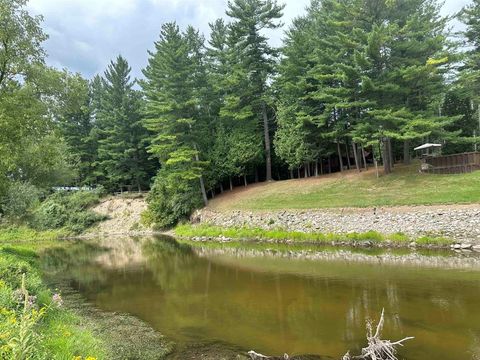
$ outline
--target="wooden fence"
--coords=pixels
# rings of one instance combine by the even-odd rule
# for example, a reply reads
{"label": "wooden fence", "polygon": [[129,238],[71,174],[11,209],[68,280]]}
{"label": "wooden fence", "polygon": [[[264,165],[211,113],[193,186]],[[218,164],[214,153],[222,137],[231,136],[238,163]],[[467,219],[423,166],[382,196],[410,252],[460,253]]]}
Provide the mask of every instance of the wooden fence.
{"label": "wooden fence", "polygon": [[471,152],[467,153],[464,153],[448,155],[428,157],[424,158],[424,162],[422,165],[422,172],[437,174],[453,174],[468,173],[476,170],[480,170],[480,152]]}

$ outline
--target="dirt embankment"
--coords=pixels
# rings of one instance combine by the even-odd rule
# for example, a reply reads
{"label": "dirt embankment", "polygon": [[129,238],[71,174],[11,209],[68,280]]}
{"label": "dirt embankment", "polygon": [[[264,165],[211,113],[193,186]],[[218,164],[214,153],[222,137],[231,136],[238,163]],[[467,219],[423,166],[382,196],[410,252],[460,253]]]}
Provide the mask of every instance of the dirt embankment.
{"label": "dirt embankment", "polygon": [[144,197],[129,198],[127,197],[118,196],[116,197],[109,197],[104,199],[98,204],[92,208],[92,210],[102,215],[106,215],[108,219],[99,223],[99,224],[90,230],[86,235],[108,234],[109,235],[124,235],[147,234],[153,233],[153,229],[144,226],[141,221],[141,215],[147,208],[147,204]]}

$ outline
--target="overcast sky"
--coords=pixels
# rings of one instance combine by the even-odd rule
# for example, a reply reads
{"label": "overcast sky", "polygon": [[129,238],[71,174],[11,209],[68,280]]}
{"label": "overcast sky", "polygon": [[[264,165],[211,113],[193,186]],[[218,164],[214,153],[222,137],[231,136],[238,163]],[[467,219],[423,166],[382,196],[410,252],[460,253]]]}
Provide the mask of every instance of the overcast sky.
{"label": "overcast sky", "polygon": [[[121,54],[126,57],[132,67],[134,76],[141,77],[141,70],[147,63],[147,50],[153,48],[153,42],[157,40],[162,23],[175,20],[182,28],[189,24],[199,29],[208,36],[208,23],[219,17],[224,17],[227,0],[30,0],[29,8],[32,13],[44,15],[44,29],[50,36],[45,45],[48,55],[48,64],[60,68],[67,68],[71,71],[78,72],[89,78],[98,73],[103,72],[110,60]],[[311,0],[283,0],[286,5],[283,22],[287,28],[292,19],[304,13],[304,10]],[[456,13],[471,0],[446,0],[443,9],[444,15]],[[278,30],[271,41],[279,46],[283,32]]]}

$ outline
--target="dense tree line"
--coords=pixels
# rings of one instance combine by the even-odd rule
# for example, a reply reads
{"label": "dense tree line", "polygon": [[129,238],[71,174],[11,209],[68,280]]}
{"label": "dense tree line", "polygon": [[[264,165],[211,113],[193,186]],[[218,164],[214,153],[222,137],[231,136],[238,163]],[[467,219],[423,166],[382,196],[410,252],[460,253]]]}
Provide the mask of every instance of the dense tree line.
{"label": "dense tree line", "polygon": [[41,17],[32,17],[25,10],[26,0],[0,0],[0,57],[0,195],[3,199],[17,184],[27,184],[43,190],[56,185],[102,186],[110,192],[151,189],[147,219],[161,226],[171,225],[225,189],[255,181],[315,175],[352,168],[361,169],[377,162],[382,164],[386,174],[391,172],[396,161],[410,162],[413,147],[424,142],[442,142],[445,152],[472,151],[480,131],[480,61],[480,0],[475,0],[457,16],[467,27],[458,38],[448,31],[450,18],[440,15],[440,2],[433,0],[313,0],[303,16],[296,18],[286,32],[281,49],[272,47],[266,34],[281,27],[283,6],[275,0],[233,0],[228,2],[225,18],[211,23],[208,40],[193,27],[182,29],[174,22],[164,24],[140,80],[131,79],[129,62],[121,56],[112,61],[104,73],[88,81],[79,75],[46,67],[42,44],[47,38],[41,27]]}

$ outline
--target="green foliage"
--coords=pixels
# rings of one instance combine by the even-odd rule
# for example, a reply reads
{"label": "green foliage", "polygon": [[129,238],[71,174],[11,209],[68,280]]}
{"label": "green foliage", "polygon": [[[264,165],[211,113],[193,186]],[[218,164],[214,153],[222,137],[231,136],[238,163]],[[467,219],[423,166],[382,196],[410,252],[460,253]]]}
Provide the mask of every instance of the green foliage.
{"label": "green foliage", "polygon": [[165,228],[175,225],[179,220],[188,218],[194,209],[199,208],[202,202],[197,182],[193,181],[178,183],[178,186],[172,187],[163,175],[165,171],[161,170],[155,180],[147,199],[149,206],[148,210],[142,216],[142,221],[147,225],[153,225],[158,228]]}
{"label": "green foliage", "polygon": [[95,101],[92,106],[95,116],[95,140],[98,144],[95,168],[101,184],[111,191],[125,188],[142,190],[148,187],[152,168],[152,164],[148,158],[146,150],[146,140],[147,134],[141,122],[142,99],[139,92],[133,89],[136,81],[130,79],[131,68],[126,60],[119,55],[115,60],[111,62],[104,74],[103,78],[97,79],[93,88]]}
{"label": "green foliage", "polygon": [[[38,242],[45,241],[52,241],[61,237],[64,233],[58,230],[42,231],[38,231],[26,226],[16,226],[0,227],[0,243],[12,243],[29,242],[33,240]],[[5,247],[2,251],[6,251]]]}
{"label": "green foliage", "polygon": [[12,82],[18,80],[18,76],[26,77],[32,70],[32,66],[43,63],[43,59],[45,54],[41,46],[42,42],[46,40],[47,36],[43,31],[41,27],[42,16],[36,16],[32,17],[25,9],[27,0],[0,0],[0,23],[3,24],[0,33],[0,63],[2,64],[0,68],[0,92]]}
{"label": "green foliage", "polygon": [[477,105],[480,103],[480,61],[480,41],[479,43],[480,33],[479,19],[480,17],[480,2],[477,0],[473,0],[466,6],[465,6],[460,14],[460,20],[465,24],[465,28],[463,32],[463,39],[465,42],[466,47],[459,77],[459,88],[466,96],[471,98],[476,101]]}
{"label": "green foliage", "polygon": [[7,360],[30,359],[40,360],[59,359],[72,359],[77,356],[93,356],[104,359],[105,353],[100,343],[89,330],[84,328],[79,319],[63,307],[61,298],[58,294],[53,296],[42,281],[37,268],[37,262],[29,256],[29,261],[25,261],[21,255],[24,251],[13,251],[5,252],[3,248],[0,263],[0,358]]}
{"label": "green foliage", "polygon": [[100,221],[106,218],[88,209],[89,207],[99,202],[99,196],[97,192],[80,191],[79,192],[69,193],[58,192],[48,197],[36,210],[31,224],[37,229],[42,230],[58,229],[63,228],[74,233],[80,233]]}
{"label": "green foliage", "polygon": [[198,225],[183,224],[176,227],[174,232],[177,236],[189,238],[194,237],[225,237],[233,239],[240,239],[247,240],[251,239],[274,240],[292,240],[296,242],[318,242],[322,243],[337,242],[355,242],[360,241],[383,242],[388,240],[395,244],[406,246],[410,241],[414,241],[420,245],[431,245],[446,246],[452,244],[451,240],[439,237],[421,237],[417,239],[409,239],[406,235],[398,233],[387,235],[382,234],[375,231],[370,231],[362,233],[356,233],[358,232],[343,234],[308,232],[289,231],[281,229],[272,229],[268,230],[259,228],[245,227],[229,227],[225,228],[206,224]]}
{"label": "green foliage", "polygon": [[[208,127],[206,121],[204,104],[202,100],[205,92],[204,67],[202,62],[203,40],[197,32],[190,28],[183,34],[174,22],[163,25],[159,41],[155,43],[155,52],[150,54],[149,64],[144,71],[146,79],[142,84],[147,100],[145,111],[146,115],[145,126],[152,133],[150,152],[159,159],[162,169],[157,175],[149,198],[150,210],[158,217],[156,223],[161,227],[170,225],[182,217],[186,216],[198,205],[196,192],[202,195],[205,204],[207,200],[202,172],[207,164],[199,159],[202,155],[199,148],[205,131]],[[195,180],[199,182],[199,186],[194,186]]]}
{"label": "green foliage", "polygon": [[39,205],[40,192],[36,187],[28,183],[20,182],[14,182],[10,184],[6,193],[0,201],[1,210],[3,214],[9,221],[17,222],[29,220],[34,209]]}

